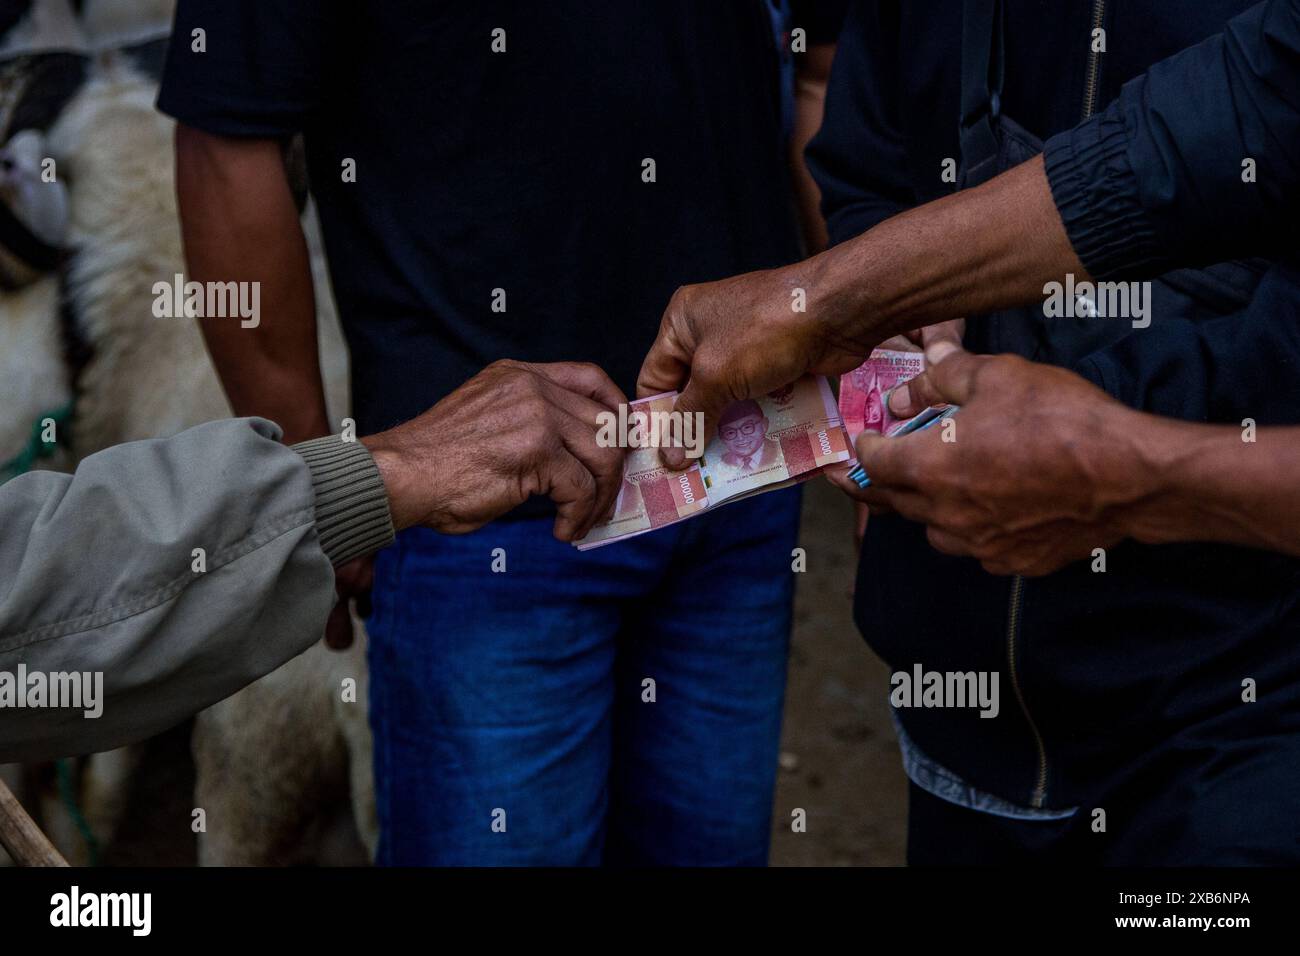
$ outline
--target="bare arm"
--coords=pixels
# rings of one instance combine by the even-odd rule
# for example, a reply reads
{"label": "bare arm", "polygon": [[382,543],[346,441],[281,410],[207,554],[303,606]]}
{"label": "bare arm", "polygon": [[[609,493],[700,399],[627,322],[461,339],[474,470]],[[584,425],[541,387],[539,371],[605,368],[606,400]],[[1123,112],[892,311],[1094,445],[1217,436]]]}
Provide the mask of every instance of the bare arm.
{"label": "bare arm", "polygon": [[330,433],[320,372],[313,288],[307,247],[284,168],[279,143],[271,139],[247,140],[215,136],[180,124],[176,134],[177,191],[189,278],[195,281],[243,281],[260,283],[260,322],[247,329],[237,320],[211,316],[200,320],[207,346],[236,416],[260,415],[279,423],[289,444]]}
{"label": "bare arm", "polygon": [[1300,427],[1261,428],[1251,442],[1244,441],[1241,427],[1189,424],[1158,418],[1149,422],[1146,432],[1153,447],[1161,451],[1159,474],[1163,494],[1155,496],[1146,507],[1126,516],[1126,532],[1135,538],[1152,543],[1209,540],[1268,549],[1300,556],[1300,498],[1295,494],[1300,470]]}
{"label": "bare arm", "polygon": [[804,150],[822,124],[827,86],[835,50],[835,44],[817,44],[796,59],[794,123],[790,143],[790,164],[801,225],[808,253],[813,254],[823,251],[828,245],[827,227],[820,208],[821,193],[805,162]]}
{"label": "bare arm", "polygon": [[1055,205],[1040,156],[1035,158],[978,187],[945,197],[895,216],[859,237],[807,262],[810,302],[822,299],[825,338],[867,350],[888,336],[958,316],[982,314],[1002,308],[1042,301],[1045,284],[1072,272],[1079,281],[1089,278],[1071,245]]}
{"label": "bare arm", "polygon": [[[851,370],[887,337],[951,318],[1042,299],[1044,283],[1072,271],[1086,277],[1058,216],[1040,159],[1034,159],[986,183],[895,216],[855,238],[798,264],[680,288],[668,305],[657,338],[643,364],[637,388],[641,396],[682,388],[676,407],[683,412],[703,412],[708,432],[722,409],[731,402],[769,392],[807,373],[838,374]],[[669,466],[681,466],[681,450],[668,448],[661,452]]]}

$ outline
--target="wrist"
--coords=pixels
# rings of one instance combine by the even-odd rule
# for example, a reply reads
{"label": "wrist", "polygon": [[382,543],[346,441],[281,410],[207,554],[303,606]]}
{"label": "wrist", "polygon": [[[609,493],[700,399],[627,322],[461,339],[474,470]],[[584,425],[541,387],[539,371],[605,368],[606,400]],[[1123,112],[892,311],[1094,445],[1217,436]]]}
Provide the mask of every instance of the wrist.
{"label": "wrist", "polygon": [[873,233],[869,232],[850,242],[834,247],[791,267],[796,270],[796,283],[809,291],[808,311],[817,323],[821,337],[831,348],[866,355],[893,332],[879,333],[879,327],[891,317],[884,312],[876,294],[882,281],[877,276],[878,257],[872,255]]}
{"label": "wrist", "polygon": [[1203,465],[1208,451],[1205,447],[1206,431],[1188,423],[1170,421],[1126,410],[1130,419],[1124,426],[1124,433],[1136,462],[1135,472],[1139,475],[1139,493],[1126,503],[1122,513],[1122,530],[1127,535],[1148,544],[1170,543],[1195,537],[1194,530],[1206,517],[1203,513],[1204,489],[1202,485]]}
{"label": "wrist", "polygon": [[391,440],[388,431],[359,439],[360,443],[370,452],[383,484],[394,529],[398,531],[419,523],[419,515],[414,503],[418,500],[414,492],[416,478],[412,474],[406,458]]}
{"label": "wrist", "polygon": [[338,436],[328,436],[295,444],[292,448],[304,460],[310,474],[313,492],[316,529],[322,549],[336,567],[386,546],[392,541],[394,530],[386,490],[376,462],[367,448],[356,442],[343,440]]}

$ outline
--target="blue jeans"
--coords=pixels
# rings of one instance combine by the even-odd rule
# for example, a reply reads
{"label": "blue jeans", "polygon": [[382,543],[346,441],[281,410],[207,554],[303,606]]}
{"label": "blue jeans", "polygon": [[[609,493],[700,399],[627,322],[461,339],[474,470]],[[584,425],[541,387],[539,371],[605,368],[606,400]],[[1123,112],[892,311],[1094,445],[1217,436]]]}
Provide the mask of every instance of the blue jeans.
{"label": "blue jeans", "polygon": [[[376,793],[381,833],[377,862],[387,865],[764,865],[767,857],[793,595],[792,550],[796,543],[800,494],[792,489],[762,496],[638,538],[585,553],[552,539],[550,518],[500,522],[468,536],[449,537],[418,528],[404,532],[376,561],[369,657]],[[495,548],[504,551],[505,572],[492,571]]]}

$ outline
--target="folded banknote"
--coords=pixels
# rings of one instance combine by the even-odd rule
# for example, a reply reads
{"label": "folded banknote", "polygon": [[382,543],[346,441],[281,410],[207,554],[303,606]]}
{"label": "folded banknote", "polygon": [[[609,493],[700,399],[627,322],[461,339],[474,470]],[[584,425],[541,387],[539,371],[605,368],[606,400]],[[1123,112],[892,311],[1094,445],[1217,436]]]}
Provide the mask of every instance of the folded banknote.
{"label": "folded banknote", "polygon": [[839,391],[839,408],[851,443],[863,431],[872,431],[887,435],[906,422],[891,414],[886,401],[887,395],[895,386],[916,376],[924,370],[924,356],[922,352],[876,349],[861,366],[841,376]]}
{"label": "folded banknote", "polygon": [[[612,518],[594,528],[575,545],[584,551],[663,527],[722,504],[780,488],[811,478],[827,465],[850,460],[852,452],[835,399],[825,377],[807,375],[792,384],[760,398],[733,403],[721,414],[716,435],[708,442],[700,458],[682,472],[669,472],[660,462],[659,447],[632,448],[627,455],[622,485]],[[633,402],[628,417],[641,425],[642,433],[659,433],[652,416],[670,413],[677,393],[673,392]]]}

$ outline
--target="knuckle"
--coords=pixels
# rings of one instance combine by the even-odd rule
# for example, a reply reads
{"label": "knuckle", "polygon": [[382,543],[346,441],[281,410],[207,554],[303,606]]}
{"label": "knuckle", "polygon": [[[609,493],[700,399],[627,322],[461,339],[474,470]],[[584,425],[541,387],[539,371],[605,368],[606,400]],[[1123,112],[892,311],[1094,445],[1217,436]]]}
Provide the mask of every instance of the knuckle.
{"label": "knuckle", "polygon": [[1020,356],[1008,354],[1001,354],[988,358],[979,365],[974,374],[973,382],[980,384],[981,377],[986,378],[995,386],[1003,386],[1018,379],[1029,363]]}
{"label": "knuckle", "polygon": [[525,458],[535,461],[549,457],[553,445],[552,438],[552,431],[548,419],[544,416],[539,416],[529,422],[519,443],[520,452]]}
{"label": "knuckle", "polygon": [[688,286],[683,285],[678,287],[671,296],[665,313],[665,321],[670,321],[674,318],[683,315],[687,311]]}

